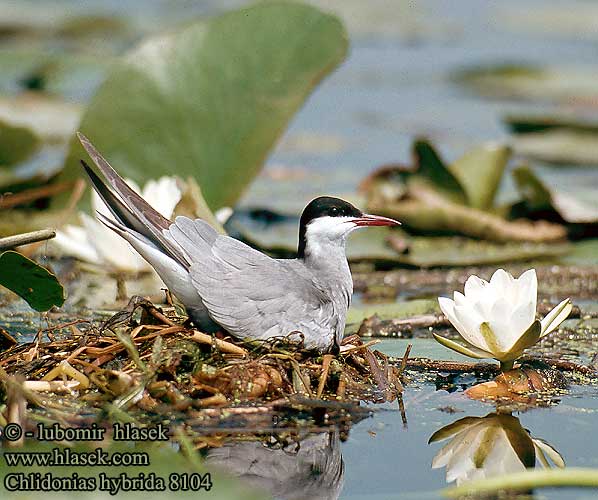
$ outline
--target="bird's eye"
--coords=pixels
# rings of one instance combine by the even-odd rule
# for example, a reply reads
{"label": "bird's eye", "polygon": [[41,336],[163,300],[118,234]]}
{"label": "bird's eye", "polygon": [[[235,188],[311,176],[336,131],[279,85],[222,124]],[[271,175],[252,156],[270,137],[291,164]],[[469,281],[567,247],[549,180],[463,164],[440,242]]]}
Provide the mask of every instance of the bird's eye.
{"label": "bird's eye", "polygon": [[335,216],[339,215],[339,209],[336,207],[332,207],[329,212],[331,216]]}

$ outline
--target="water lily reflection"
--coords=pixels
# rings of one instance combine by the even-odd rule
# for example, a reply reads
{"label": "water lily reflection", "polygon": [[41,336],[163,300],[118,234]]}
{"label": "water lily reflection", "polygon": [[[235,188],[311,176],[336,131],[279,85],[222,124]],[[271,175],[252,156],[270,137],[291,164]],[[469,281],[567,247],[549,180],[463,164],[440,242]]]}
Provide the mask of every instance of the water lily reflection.
{"label": "water lily reflection", "polygon": [[432,468],[446,467],[446,479],[449,483],[455,481],[458,485],[466,481],[485,478],[522,471],[528,468],[533,468],[538,464],[544,467],[552,467],[551,463],[558,467],[564,467],[565,463],[561,455],[551,445],[540,439],[534,438],[521,425],[519,419],[509,414],[490,413],[484,417],[466,417],[456,421],[440,429],[431,436],[429,443],[451,440],[436,454],[432,462]]}
{"label": "water lily reflection", "polygon": [[274,497],[287,500],[297,499],[338,499],[343,485],[344,466],[341,454],[339,432],[335,431],[310,436],[298,442],[294,442],[283,446],[276,442],[266,443],[259,441],[230,442],[209,451],[205,461],[208,466],[214,466],[231,475],[238,477],[249,485],[268,492]]}

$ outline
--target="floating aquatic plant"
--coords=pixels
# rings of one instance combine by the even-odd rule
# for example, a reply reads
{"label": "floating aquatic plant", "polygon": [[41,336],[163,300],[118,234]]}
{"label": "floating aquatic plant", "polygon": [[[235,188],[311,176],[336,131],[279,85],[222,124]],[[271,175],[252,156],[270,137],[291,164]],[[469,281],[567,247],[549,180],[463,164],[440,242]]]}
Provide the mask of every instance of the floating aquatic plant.
{"label": "floating aquatic plant", "polygon": [[515,360],[521,356],[524,350],[534,345],[537,341],[553,331],[568,317],[572,309],[571,301],[567,298],[560,303],[540,321],[536,320],[537,280],[535,269],[531,269],[523,273],[519,278],[515,278],[502,269],[498,269],[488,282],[474,275],[470,276],[465,283],[464,294],[454,291],[454,299],[438,297],[440,308],[462,337],[464,344],[450,340],[434,334],[434,338],[445,346],[467,356],[480,359],[487,358],[497,359],[501,364],[501,370],[505,371],[512,368]]}

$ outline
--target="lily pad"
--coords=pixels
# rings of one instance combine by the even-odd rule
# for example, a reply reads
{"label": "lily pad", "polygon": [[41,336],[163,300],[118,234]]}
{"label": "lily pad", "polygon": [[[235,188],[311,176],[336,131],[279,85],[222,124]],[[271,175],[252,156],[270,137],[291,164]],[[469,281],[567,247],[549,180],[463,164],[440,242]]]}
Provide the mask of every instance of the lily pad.
{"label": "lily pad", "polygon": [[598,261],[598,238],[594,238],[583,241],[575,242],[572,246],[572,250],[560,259],[563,264],[581,266],[594,266]]}
{"label": "lily pad", "polygon": [[64,289],[55,276],[46,269],[33,261],[14,251],[8,251],[0,254],[0,284],[20,296],[34,309],[38,311],[46,311],[55,306],[60,306],[65,302]]}
{"label": "lily pad", "polygon": [[524,157],[558,165],[587,165],[598,166],[598,133],[587,131],[576,131],[564,129],[552,129],[541,132],[529,133],[515,136],[511,142],[516,153]]}
{"label": "lily pad", "polygon": [[75,131],[81,115],[81,106],[67,102],[61,99],[34,93],[27,93],[14,97],[0,97],[0,119],[12,125],[25,128],[45,141],[55,143],[61,142],[66,143],[68,139]]}
{"label": "lily pad", "polygon": [[598,122],[594,117],[582,116],[575,114],[560,114],[556,115],[542,114],[521,114],[508,114],[503,119],[509,130],[516,134],[523,134],[541,132],[557,129],[564,129],[582,132],[587,132],[598,133]]}
{"label": "lily pad", "polygon": [[494,201],[503,173],[511,155],[510,149],[504,145],[496,144],[486,144],[474,148],[470,150],[451,165],[450,169],[466,192],[468,205],[474,208],[485,210],[492,209]]}
{"label": "lily pad", "polygon": [[[313,7],[291,3],[268,2],[223,14],[204,23],[195,23],[175,33],[149,39],[116,65],[91,101],[82,119],[80,128],[122,175],[143,184],[147,179],[174,173],[182,177],[193,176],[198,181],[210,209],[234,205],[248,184],[260,170],[267,155],[291,118],[317,83],[344,59],[347,48],[347,37],[340,20]],[[73,139],[62,178],[80,177],[79,159],[85,155],[77,141]]]}
{"label": "lily pad", "polygon": [[507,163],[511,155],[510,149],[503,145],[484,145],[470,151],[451,165],[447,167],[428,142],[417,140],[414,145],[416,165],[412,168],[391,165],[380,168],[362,182],[361,189],[367,196],[369,211],[400,220],[406,229],[418,234],[427,233],[432,235],[447,234],[460,234],[470,237],[500,242],[520,241],[541,242],[563,240],[566,236],[566,229],[561,225],[545,221],[507,220],[501,213],[501,209],[494,206],[494,199]]}
{"label": "lily pad", "polygon": [[413,147],[413,152],[417,167],[410,177],[425,181],[433,186],[436,190],[453,201],[460,202],[465,202],[465,194],[461,185],[451,171],[449,167],[447,167],[433,147],[429,142],[423,139],[415,140]]}
{"label": "lily pad", "polygon": [[500,263],[528,261],[536,259],[556,258],[567,254],[571,249],[571,245],[567,243],[536,243],[514,242],[501,244],[458,237],[414,237],[409,240],[409,254],[399,257],[402,263],[425,268],[445,266],[491,265]]}
{"label": "lily pad", "polygon": [[598,205],[594,196],[585,198],[581,196],[575,196],[557,189],[549,189],[530,167],[521,166],[513,170],[513,175],[517,188],[522,196],[527,209],[532,212],[554,212],[564,220],[570,223],[579,223],[586,224],[598,222]]}
{"label": "lily pad", "polygon": [[408,318],[420,315],[440,312],[437,300],[420,299],[404,302],[399,302],[383,304],[376,304],[364,306],[351,306],[348,312],[346,321],[347,325],[358,324],[371,316],[376,315],[381,319],[397,319]]}
{"label": "lily pad", "polygon": [[0,49],[0,66],[3,70],[0,74],[0,92],[17,97],[24,90],[43,91],[54,96],[66,97],[70,101],[80,101],[87,100],[90,96],[90,91],[94,90],[102,81],[108,68],[113,61],[113,57],[105,54],[100,58],[87,54],[71,52],[51,52],[41,49],[24,49],[12,47],[8,49]]}
{"label": "lily pad", "polygon": [[548,101],[562,102],[581,101],[585,100],[593,102],[598,96],[598,88],[596,81],[598,75],[595,69],[587,69],[576,67],[541,66],[516,63],[473,67],[459,71],[453,76],[456,82],[482,95],[497,98],[509,98],[543,102]]}
{"label": "lily pad", "polygon": [[567,235],[564,226],[544,221],[535,222],[524,220],[510,221],[496,214],[452,202],[439,193],[425,185],[411,186],[407,197],[403,199],[386,198],[387,193],[392,193],[391,189],[386,189],[382,182],[369,192],[368,211],[393,218],[401,221],[405,227],[417,233],[448,234],[454,233],[497,242],[539,242],[563,240]]}

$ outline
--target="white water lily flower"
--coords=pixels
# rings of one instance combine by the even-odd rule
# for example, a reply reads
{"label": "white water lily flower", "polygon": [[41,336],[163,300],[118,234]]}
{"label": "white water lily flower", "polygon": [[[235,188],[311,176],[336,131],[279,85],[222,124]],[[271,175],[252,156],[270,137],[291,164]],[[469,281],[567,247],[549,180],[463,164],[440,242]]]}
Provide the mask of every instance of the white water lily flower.
{"label": "white water lily flower", "polygon": [[[75,257],[83,261],[106,266],[109,270],[119,272],[144,272],[152,270],[151,266],[122,238],[95,218],[80,212],[81,226],[67,225],[57,232],[54,242],[67,254]],[[127,183],[166,218],[170,218],[176,206],[181,199],[182,193],[174,177],[163,177],[158,180],[150,180],[141,191],[136,183],[127,178]],[[94,190],[92,196],[92,203],[93,213],[98,212],[110,218],[114,218],[108,208]]]}
{"label": "white water lily flower", "polygon": [[517,279],[502,269],[498,269],[488,282],[474,275],[470,276],[465,283],[464,294],[454,291],[454,300],[442,297],[438,298],[440,308],[465,341],[465,345],[434,334],[434,338],[442,344],[462,354],[476,358],[494,358],[500,361],[502,369],[511,369],[513,362],[528,348],[535,344],[538,340],[556,329],[569,315],[572,309],[572,305],[569,299],[565,299],[546,315],[542,322],[535,320],[537,296],[537,279],[535,270],[531,269],[525,272]]}
{"label": "white water lily flower", "polygon": [[492,413],[483,417],[466,417],[444,427],[431,436],[429,443],[451,439],[435,456],[432,462],[432,469],[446,467],[446,482],[456,481],[457,485],[470,480],[487,478],[515,472],[521,472],[528,468],[534,468],[537,463],[546,468],[551,467],[550,461],[558,467],[565,467],[564,460],[557,450],[541,439],[532,438],[522,426],[517,418],[509,414],[500,414]]}

